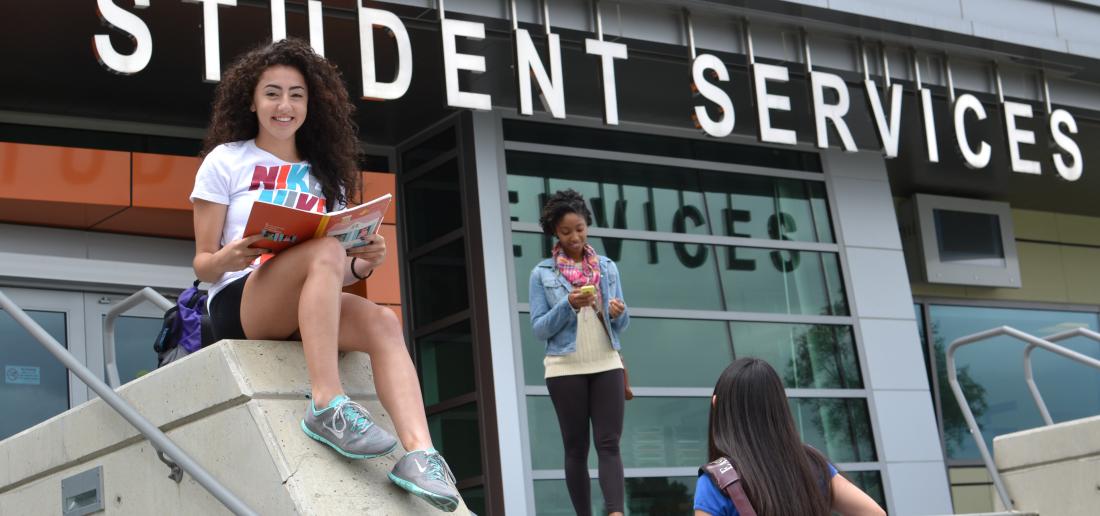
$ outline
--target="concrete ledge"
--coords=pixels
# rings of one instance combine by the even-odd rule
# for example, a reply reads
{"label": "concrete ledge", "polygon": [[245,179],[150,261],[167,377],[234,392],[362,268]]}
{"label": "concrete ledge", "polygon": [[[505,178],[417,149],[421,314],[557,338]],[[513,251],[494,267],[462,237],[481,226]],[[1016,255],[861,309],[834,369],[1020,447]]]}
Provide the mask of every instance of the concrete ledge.
{"label": "concrete ledge", "polygon": [[996,466],[1002,473],[1049,463],[1092,456],[1100,457],[1100,415],[999,436],[994,439],[994,453]]}
{"label": "concrete ledge", "polygon": [[[310,388],[300,342],[222,341],[163,369],[155,371],[118,389],[120,394],[220,481],[261,514],[425,514],[437,511],[389,482],[387,473],[403,452],[400,448],[389,456],[363,461],[349,460],[304,435],[298,426]],[[107,514],[224,514],[229,512],[187,475],[179,485],[167,478],[168,468],[160,462],[150,444],[100,399],[95,399],[0,442],[0,514],[57,514],[61,512],[60,479],[102,465]],[[339,368],[345,391],[371,411],[377,424],[393,432],[392,421],[377,400],[368,356],[351,352],[340,359]],[[469,512],[461,506],[458,515]]]}
{"label": "concrete ledge", "polygon": [[[1100,505],[1100,416],[1096,416],[996,437],[994,441],[994,458],[1009,495],[1018,510],[1034,512],[1045,515],[1072,516],[1095,516]],[[996,507],[1001,508],[1000,499],[995,499]]]}

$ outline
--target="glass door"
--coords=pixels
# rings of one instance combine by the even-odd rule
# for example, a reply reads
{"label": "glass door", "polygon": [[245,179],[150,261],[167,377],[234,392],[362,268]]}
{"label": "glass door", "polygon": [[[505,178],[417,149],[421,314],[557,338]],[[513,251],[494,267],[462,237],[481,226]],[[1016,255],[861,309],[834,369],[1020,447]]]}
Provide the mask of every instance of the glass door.
{"label": "glass door", "polygon": [[[3,376],[0,386],[0,413],[5,414],[0,420],[0,439],[4,439],[89,399],[86,386],[71,373],[7,312],[0,309],[0,366]],[[86,360],[84,308],[80,295],[68,292],[3,288],[3,292],[60,343],[65,346],[82,362]]]}
{"label": "glass door", "polygon": [[[0,410],[0,441],[80,404],[95,396],[73,373],[67,372],[64,366],[6,312],[0,309]],[[127,296],[101,293],[26,289],[0,287],[2,291],[79,360],[101,379],[106,379],[104,356],[103,324],[108,311]],[[153,341],[161,327],[164,312],[147,302],[128,310],[116,323],[116,352],[121,383],[126,383],[156,369],[156,355],[152,348]]]}

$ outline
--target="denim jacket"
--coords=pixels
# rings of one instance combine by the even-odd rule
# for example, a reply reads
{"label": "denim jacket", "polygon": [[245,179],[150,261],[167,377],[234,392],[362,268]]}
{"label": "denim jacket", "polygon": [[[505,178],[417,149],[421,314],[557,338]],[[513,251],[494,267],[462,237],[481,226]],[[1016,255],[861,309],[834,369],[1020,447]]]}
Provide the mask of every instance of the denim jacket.
{"label": "denim jacket", "polygon": [[[558,270],[553,258],[548,258],[537,264],[532,271],[530,278],[530,312],[534,335],[538,339],[546,343],[546,355],[563,355],[575,352],[577,332],[577,314],[568,301],[568,295],[573,287]],[[620,347],[619,334],[629,325],[629,317],[626,310],[618,317],[609,321],[609,303],[611,298],[624,299],[618,269],[614,262],[607,257],[599,256],[600,278],[599,286],[602,302],[603,323],[607,329],[613,348],[618,351]]]}

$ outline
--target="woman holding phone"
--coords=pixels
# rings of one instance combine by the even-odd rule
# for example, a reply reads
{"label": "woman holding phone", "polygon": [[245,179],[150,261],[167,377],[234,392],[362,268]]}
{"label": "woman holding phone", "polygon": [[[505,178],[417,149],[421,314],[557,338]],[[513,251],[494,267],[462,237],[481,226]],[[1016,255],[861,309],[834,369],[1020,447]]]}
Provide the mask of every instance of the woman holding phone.
{"label": "woman holding phone", "polygon": [[592,219],[582,195],[572,189],[556,192],[545,202],[539,222],[544,232],[558,239],[551,256],[535,266],[530,275],[530,314],[535,337],[545,343],[545,380],[557,415],[565,449],[565,471],[567,487],[576,515],[591,515],[590,480],[587,463],[590,430],[594,436],[598,459],[599,481],[609,516],[623,516],[624,478],[619,446],[624,414],[624,368],[618,352],[620,346],[619,335],[629,323],[618,270],[613,260],[599,254],[587,243],[587,231]]}

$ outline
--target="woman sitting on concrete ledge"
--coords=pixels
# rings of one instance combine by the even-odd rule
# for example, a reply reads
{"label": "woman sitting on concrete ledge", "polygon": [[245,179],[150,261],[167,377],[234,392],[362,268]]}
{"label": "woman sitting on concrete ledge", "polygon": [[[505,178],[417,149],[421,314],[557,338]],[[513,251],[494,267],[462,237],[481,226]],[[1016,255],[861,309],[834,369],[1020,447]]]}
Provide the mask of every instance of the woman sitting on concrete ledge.
{"label": "woman sitting on concrete ledge", "polygon": [[193,266],[200,280],[211,282],[209,308],[217,339],[301,339],[312,389],[312,400],[300,425],[305,434],[348,457],[359,459],[382,456],[394,450],[398,441],[375,423],[366,409],[345,396],[336,365],[339,351],[361,351],[370,354],[379,399],[392,418],[402,445],[408,451],[388,476],[395,483],[444,511],[454,511],[461,502],[452,472],[432,444],[418,381],[396,314],[361,297],[341,292],[341,287],[366,278],[386,257],[386,243],[381,235],[373,235],[369,244],[346,252],[339,241],[330,237],[312,239],[270,256],[265,249],[253,247],[263,236],[242,234],[255,200],[295,198],[295,205],[330,211],[342,209],[356,186],[358,141],[347,90],[337,69],[302,41],[289,39],[263,46],[240,57],[226,72],[216,91],[211,122],[193,192],[196,251]]}

